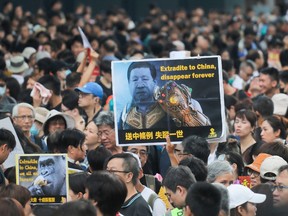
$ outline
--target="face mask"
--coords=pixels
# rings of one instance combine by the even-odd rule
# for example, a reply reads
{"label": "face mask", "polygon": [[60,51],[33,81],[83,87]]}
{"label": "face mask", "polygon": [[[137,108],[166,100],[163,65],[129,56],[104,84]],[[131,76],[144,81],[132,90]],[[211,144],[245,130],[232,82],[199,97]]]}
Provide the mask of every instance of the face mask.
{"label": "face mask", "polygon": [[6,86],[2,87],[0,87],[0,96],[3,96],[5,94],[6,90]]}
{"label": "face mask", "polygon": [[33,124],[30,130],[30,133],[35,136],[38,136],[39,133],[39,129],[35,126],[37,125]]}

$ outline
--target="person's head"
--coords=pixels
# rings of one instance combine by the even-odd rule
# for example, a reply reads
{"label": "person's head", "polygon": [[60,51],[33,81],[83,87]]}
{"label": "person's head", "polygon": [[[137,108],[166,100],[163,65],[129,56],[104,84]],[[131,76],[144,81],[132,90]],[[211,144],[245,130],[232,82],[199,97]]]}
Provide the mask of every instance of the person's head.
{"label": "person's head", "polygon": [[246,60],[248,60],[253,61],[256,65],[258,70],[259,69],[264,65],[264,59],[263,52],[260,50],[249,50],[248,54],[246,56]]}
{"label": "person's head", "polygon": [[279,173],[278,172],[279,168],[282,166],[287,165],[287,163],[283,158],[279,156],[273,155],[273,156],[266,158],[262,163],[260,167],[260,177],[261,183],[265,183],[269,182],[270,183],[274,183]]}
{"label": "person's head", "polygon": [[147,146],[139,145],[135,145],[133,146],[128,146],[127,149],[128,152],[131,152],[139,156],[139,158],[141,162],[141,167],[142,167],[146,164],[148,157],[148,150]]}
{"label": "person's head", "polygon": [[52,92],[52,97],[53,95],[56,96],[60,96],[61,94],[61,84],[60,80],[56,77],[51,75],[45,75],[39,79],[38,82],[44,86],[44,87],[48,89]]}
{"label": "person's head", "polygon": [[87,179],[89,176],[89,174],[85,172],[81,172],[77,173],[69,174],[69,186],[68,201],[75,201],[83,198],[83,197],[85,193],[85,187]]}
{"label": "person's head", "polygon": [[81,73],[74,72],[70,73],[70,74],[66,76],[66,88],[69,89],[73,90],[77,87],[80,82],[81,78]]}
{"label": "person's head", "polygon": [[261,140],[267,143],[272,142],[276,139],[280,138],[285,140],[287,136],[285,128],[281,121],[275,116],[270,116],[265,118],[261,126]]}
{"label": "person's head", "polygon": [[179,208],[183,208],[185,205],[185,198],[186,198],[189,187],[196,182],[194,175],[188,167],[184,166],[180,166],[176,167],[170,167],[168,170],[163,182],[163,186],[165,187],[166,191],[166,195],[170,203],[175,207]]}
{"label": "person's head", "polygon": [[51,196],[56,195],[63,195],[67,193],[62,189],[65,184],[66,180],[66,161],[64,156],[46,156],[44,155],[39,157],[38,162],[38,169],[39,175],[42,175],[47,181],[47,185],[42,186],[42,189],[45,195]]}
{"label": "person's head", "polygon": [[287,62],[288,56],[288,50],[286,49],[285,49],[281,51],[279,57],[279,58],[282,68],[285,67],[287,67],[288,65],[288,60]]}
{"label": "person's head", "polygon": [[0,128],[0,164],[4,164],[3,163],[8,157],[11,151],[15,148],[16,144],[16,142],[14,136],[12,132],[4,128]]}
{"label": "person's head", "polygon": [[75,120],[70,116],[62,113],[55,110],[50,110],[52,111],[49,111],[43,124],[43,131],[46,136],[53,133],[58,130],[62,130],[61,131],[67,128],[74,128],[75,126]]}
{"label": "person's head", "polygon": [[271,189],[271,185],[269,184],[262,184],[262,183],[260,184],[255,186],[250,189],[255,193],[265,194],[266,195],[266,199],[263,203],[259,203],[256,205],[257,209],[257,215],[266,216],[270,216],[271,214],[271,210],[273,210],[273,194]]}
{"label": "person's head", "polygon": [[93,216],[97,215],[95,206],[88,200],[80,199],[82,200],[71,201],[73,202],[68,202],[62,205],[54,212],[53,211],[53,216],[72,216],[70,215],[77,216]]}
{"label": "person's head", "polygon": [[184,159],[179,162],[179,165],[187,166],[191,171],[194,175],[197,182],[202,181],[206,181],[208,172],[205,163],[201,160],[193,156],[192,156]]}
{"label": "person's head", "polygon": [[85,159],[87,147],[84,143],[85,138],[85,134],[79,130],[75,129],[65,129],[60,133],[58,147],[57,147],[60,153],[67,153],[70,158],[76,161],[82,161]]}
{"label": "person's head", "polygon": [[77,57],[80,52],[83,51],[83,45],[82,40],[80,35],[79,35],[75,36],[75,37],[71,39],[70,43],[70,47],[72,52],[75,58],[76,57]]}
{"label": "person's head", "polygon": [[276,155],[281,157],[286,161],[288,162],[288,149],[285,145],[284,146],[282,141],[276,140],[276,141],[268,143],[263,143],[258,149],[255,153],[256,155],[262,153],[264,153],[272,155]]}
{"label": "person's head", "polygon": [[278,83],[279,85],[279,72],[276,68],[272,67],[267,67],[269,68],[265,68],[260,71],[260,83],[261,93],[262,93],[269,96],[270,95],[275,91],[275,89],[279,88]]}
{"label": "person's head", "polygon": [[95,203],[98,211],[102,213],[102,215],[109,216],[114,216],[120,209],[126,198],[127,194],[127,189],[125,183],[118,176],[113,174],[106,171],[99,171],[94,173],[87,179],[86,186],[86,197],[90,200]]}
{"label": "person's head", "polygon": [[92,150],[88,151],[87,158],[89,164],[89,168],[91,172],[103,170],[106,160],[112,156],[112,154],[109,150],[102,146],[98,146],[97,148]]}
{"label": "person's head", "polygon": [[218,156],[218,160],[222,160],[221,159],[228,161],[229,163],[232,167],[236,176],[242,176],[242,175],[244,171],[244,164],[242,156],[239,153],[231,151],[230,151],[225,152],[225,153]]}
{"label": "person's head", "polygon": [[108,149],[111,149],[115,147],[116,145],[114,123],[114,117],[113,112],[109,111],[101,111],[95,121],[98,128],[98,135],[102,144]]}
{"label": "person's head", "polygon": [[288,70],[284,70],[286,71],[282,71],[279,75],[279,76],[280,92],[285,93],[287,94],[288,92]]}
{"label": "person's head", "polygon": [[203,138],[195,135],[191,135],[183,140],[182,142],[183,148],[183,152],[189,154],[193,155],[193,156],[198,158],[202,160],[203,162],[207,164],[209,153],[210,155],[209,145],[206,139]]}
{"label": "person's head", "polygon": [[111,62],[113,61],[109,60],[103,60],[102,62],[101,60],[100,67],[101,74],[104,78],[104,79],[110,82],[112,82],[111,69]]}
{"label": "person's head", "polygon": [[140,168],[137,160],[132,154],[124,153],[119,153],[110,157],[107,161],[106,166],[106,170],[110,172],[114,173],[120,177],[126,184],[127,185],[131,185],[135,186],[137,183],[140,172]]}
{"label": "person's head", "polygon": [[283,165],[285,166],[280,167],[278,171],[279,174],[278,175],[276,178],[275,184],[272,188],[273,194],[273,203],[274,207],[278,207],[285,206],[287,207],[288,203],[288,165]]}
{"label": "person's head", "polygon": [[[253,109],[257,115],[258,117],[258,120],[260,120],[259,118],[262,117],[262,119],[269,116],[273,115],[274,105],[273,106],[273,101],[268,97],[264,95],[256,98],[253,102]],[[262,120],[261,122],[257,121],[259,122],[257,123],[262,123]]]}
{"label": "person's head", "polygon": [[221,204],[220,209],[219,216],[228,216],[230,215],[229,202],[229,196],[227,188],[223,185],[219,183],[213,183],[214,186],[220,191],[221,195]]}
{"label": "person's head", "polygon": [[79,87],[74,90],[79,93],[79,97],[78,104],[80,108],[86,109],[90,107],[94,108],[97,104],[100,105],[103,98],[103,91],[102,87],[98,84],[94,82],[87,82],[83,87]]}
{"label": "person's head", "polygon": [[27,216],[32,213],[30,202],[31,195],[28,189],[22,186],[11,183],[9,184],[1,187],[0,190],[0,198],[2,198],[7,197],[16,199],[22,206],[24,208],[24,212]]}
{"label": "person's head", "polygon": [[127,77],[129,85],[130,92],[135,103],[148,102],[152,102],[153,100],[153,94],[156,83],[155,79],[156,77],[156,71],[155,67],[151,64],[147,62],[134,62],[129,66],[127,74]]}
{"label": "person's head", "polygon": [[256,211],[257,209],[255,205],[257,203],[262,203],[266,200],[266,195],[262,194],[255,193],[249,189],[249,188],[239,184],[232,184],[227,188],[229,193],[230,209],[230,215],[233,216],[252,216],[256,215]]}
{"label": "person's head", "polygon": [[234,124],[235,134],[239,136],[240,138],[245,137],[254,133],[254,130],[256,126],[257,118],[256,114],[253,111],[249,110],[241,110],[236,113]]}
{"label": "person's head", "polygon": [[221,194],[219,190],[213,185],[209,183],[203,182],[198,182],[194,184],[189,188],[185,201],[186,201],[185,215],[190,216],[218,216],[219,212],[221,208]]}
{"label": "person's head", "polygon": [[15,199],[14,198],[6,197],[4,198],[0,198],[0,213],[1,215],[10,216],[24,216],[24,210],[20,203]]}
{"label": "person's head", "polygon": [[29,132],[32,126],[35,116],[35,111],[32,105],[31,105],[27,103],[19,103],[14,106],[12,112],[12,116],[14,123],[15,124],[21,128],[21,130],[25,133]]}
{"label": "person's head", "polygon": [[232,184],[235,179],[234,171],[232,167],[229,163],[228,161],[222,160],[216,160],[209,164],[207,168],[208,172],[207,178],[207,182],[212,183],[216,182],[224,185],[227,187]]}
{"label": "person's head", "polygon": [[98,128],[95,122],[97,120],[95,119],[91,120],[93,121],[88,122],[88,123],[84,130],[85,138],[85,143],[87,146],[88,150],[91,150],[96,148],[100,143],[100,137],[98,135]]}
{"label": "person's head", "polygon": [[253,162],[245,167],[245,171],[248,176],[250,176],[251,181],[251,185],[252,187],[257,185],[261,183],[260,178],[260,169],[261,165],[266,158],[271,157],[271,155],[269,154],[264,153],[260,153],[255,159]]}

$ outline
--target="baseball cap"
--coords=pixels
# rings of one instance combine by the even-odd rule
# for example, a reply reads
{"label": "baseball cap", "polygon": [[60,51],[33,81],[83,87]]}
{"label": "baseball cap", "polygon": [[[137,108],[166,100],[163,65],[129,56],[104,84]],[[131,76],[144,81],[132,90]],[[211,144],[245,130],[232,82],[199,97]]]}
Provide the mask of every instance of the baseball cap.
{"label": "baseball cap", "polygon": [[89,94],[93,94],[95,96],[99,97],[101,100],[103,97],[103,91],[102,87],[98,84],[94,82],[90,82],[86,83],[83,87],[79,87],[74,90],[77,91],[78,91]]}
{"label": "baseball cap", "polygon": [[244,186],[239,184],[233,184],[227,187],[227,188],[229,195],[229,208],[232,209],[243,204],[247,202],[256,203],[263,203],[266,199],[266,195],[257,193],[255,193],[247,187]]}
{"label": "baseball cap", "polygon": [[262,163],[267,157],[271,157],[271,155],[269,154],[264,153],[260,153],[251,164],[247,165],[246,168],[249,168],[255,171],[260,172],[260,167]]}
{"label": "baseball cap", "polygon": [[[260,170],[260,175],[263,179],[270,180],[276,180],[276,176],[278,175],[278,170],[281,166],[286,165],[287,165],[287,163],[282,157],[274,155],[274,156],[269,157],[264,160],[261,165]],[[269,175],[269,174],[273,174],[274,176]]]}

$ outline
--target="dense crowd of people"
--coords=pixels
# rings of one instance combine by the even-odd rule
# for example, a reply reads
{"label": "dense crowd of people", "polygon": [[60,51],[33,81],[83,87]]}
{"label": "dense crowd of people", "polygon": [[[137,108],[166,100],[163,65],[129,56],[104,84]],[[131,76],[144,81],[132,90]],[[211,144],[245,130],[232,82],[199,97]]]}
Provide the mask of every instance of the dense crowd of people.
{"label": "dense crowd of people", "polygon": [[[61,205],[30,205],[31,196],[45,193],[45,188],[34,184],[28,188],[16,184],[15,167],[0,170],[0,215],[14,216],[49,215],[148,216],[180,215],[195,216],[255,216],[288,215],[288,144],[288,18],[276,9],[269,13],[256,14],[251,8],[244,11],[237,5],[231,13],[223,13],[216,10],[205,11],[201,8],[196,8],[191,11],[181,9],[174,11],[165,11],[155,5],[151,5],[147,16],[134,22],[124,9],[118,8],[94,15],[92,7],[80,3],[72,13],[64,13],[62,1],[54,0],[47,11],[40,7],[35,14],[24,10],[21,6],[5,0],[0,15],[0,120],[10,116],[16,133],[25,154],[63,153],[67,155],[69,168],[76,172],[69,175],[68,199]],[[170,51],[190,51],[191,56],[221,55],[226,120],[225,125],[227,133],[226,142],[208,143],[206,139],[195,134],[184,138],[180,144],[172,144],[168,135],[166,145],[132,145],[125,147],[117,146],[113,105],[111,61],[168,58]],[[16,144],[15,137],[4,125],[0,125],[0,166],[4,163]],[[60,159],[43,156],[38,162],[57,170],[60,166]],[[84,48],[78,27],[82,28],[92,48]],[[53,177],[61,187],[52,189],[62,194],[66,182]],[[145,117],[148,111],[144,109],[135,106],[135,110]],[[142,97],[138,97],[137,103],[141,103]],[[40,174],[46,176],[44,168]]]}

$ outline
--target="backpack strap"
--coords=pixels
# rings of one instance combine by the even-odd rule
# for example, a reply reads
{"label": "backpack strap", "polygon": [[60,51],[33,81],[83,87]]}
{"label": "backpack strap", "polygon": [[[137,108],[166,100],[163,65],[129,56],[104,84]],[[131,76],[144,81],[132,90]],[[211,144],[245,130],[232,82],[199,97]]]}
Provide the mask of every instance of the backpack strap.
{"label": "backpack strap", "polygon": [[154,191],[155,191],[156,187],[155,178],[153,175],[145,174],[145,178],[147,187],[148,187]]}
{"label": "backpack strap", "polygon": [[159,198],[157,194],[156,193],[152,193],[149,197],[147,202],[153,211],[153,206],[156,199]]}

